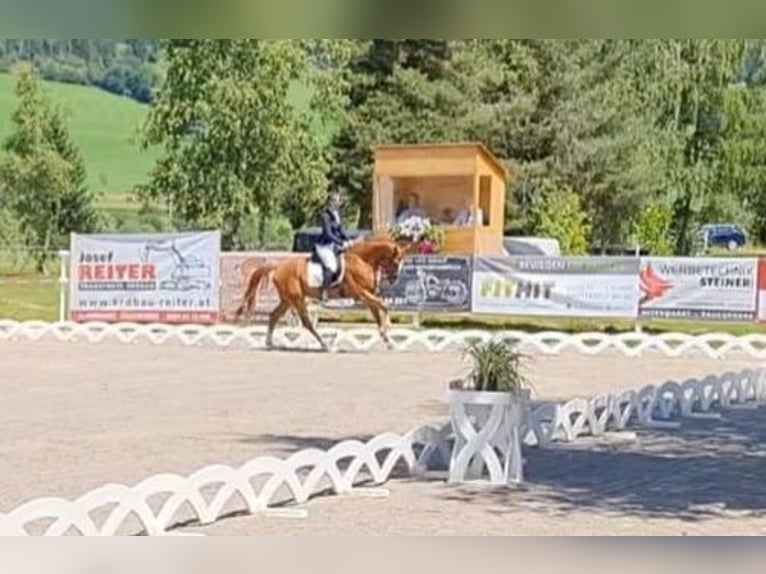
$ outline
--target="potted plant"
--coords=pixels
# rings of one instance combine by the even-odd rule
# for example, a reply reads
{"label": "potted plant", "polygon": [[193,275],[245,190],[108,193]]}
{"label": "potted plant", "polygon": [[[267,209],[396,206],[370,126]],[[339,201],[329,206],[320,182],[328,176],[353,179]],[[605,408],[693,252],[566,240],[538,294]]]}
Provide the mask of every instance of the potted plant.
{"label": "potted plant", "polygon": [[521,372],[521,362],[523,355],[516,350],[514,346],[502,340],[491,340],[487,342],[474,341],[467,344],[463,353],[463,359],[469,357],[472,361],[472,368],[464,378],[450,382],[450,388],[461,390],[508,393],[529,396],[529,390],[526,379]]}
{"label": "potted plant", "polygon": [[472,360],[472,368],[466,376],[450,383],[447,397],[455,440],[449,471],[449,482],[460,482],[482,478],[484,467],[489,471],[489,479],[492,484],[506,484],[522,482],[521,426],[528,410],[531,392],[521,371],[521,361],[523,357],[513,346],[501,340],[492,340],[487,342],[472,342],[466,348],[463,354]]}

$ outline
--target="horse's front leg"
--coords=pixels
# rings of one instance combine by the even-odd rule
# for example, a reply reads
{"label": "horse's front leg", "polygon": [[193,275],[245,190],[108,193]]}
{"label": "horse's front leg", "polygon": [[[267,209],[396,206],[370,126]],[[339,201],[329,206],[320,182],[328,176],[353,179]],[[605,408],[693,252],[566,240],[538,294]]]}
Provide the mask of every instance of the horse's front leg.
{"label": "horse's front leg", "polygon": [[378,326],[380,336],[390,350],[393,346],[388,334],[388,330],[391,325],[387,306],[380,298],[365,290],[359,290],[357,295],[360,300],[365,303],[375,319]]}

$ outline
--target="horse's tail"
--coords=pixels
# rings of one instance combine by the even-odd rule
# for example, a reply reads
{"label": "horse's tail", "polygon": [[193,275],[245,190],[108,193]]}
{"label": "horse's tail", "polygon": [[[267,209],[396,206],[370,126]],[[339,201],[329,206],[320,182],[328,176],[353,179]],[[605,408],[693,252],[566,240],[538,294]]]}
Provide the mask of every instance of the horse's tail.
{"label": "horse's tail", "polygon": [[272,264],[267,264],[256,268],[252,271],[248,279],[246,290],[241,304],[236,311],[235,317],[238,321],[244,313],[251,314],[256,302],[256,297],[258,289],[262,282],[270,273],[276,269],[276,266]]}

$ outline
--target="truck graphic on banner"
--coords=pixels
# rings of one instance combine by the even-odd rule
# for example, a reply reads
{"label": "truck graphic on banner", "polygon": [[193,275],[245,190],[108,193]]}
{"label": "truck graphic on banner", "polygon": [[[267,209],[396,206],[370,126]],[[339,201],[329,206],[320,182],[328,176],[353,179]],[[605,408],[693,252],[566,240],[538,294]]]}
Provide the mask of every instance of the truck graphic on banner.
{"label": "truck graphic on banner", "polygon": [[162,280],[159,286],[160,289],[171,291],[205,290],[211,288],[212,270],[209,264],[201,258],[193,254],[185,255],[177,248],[175,240],[166,240],[148,241],[143,248],[141,258],[144,263],[153,259],[153,254],[160,254],[170,258],[174,263],[169,277]]}

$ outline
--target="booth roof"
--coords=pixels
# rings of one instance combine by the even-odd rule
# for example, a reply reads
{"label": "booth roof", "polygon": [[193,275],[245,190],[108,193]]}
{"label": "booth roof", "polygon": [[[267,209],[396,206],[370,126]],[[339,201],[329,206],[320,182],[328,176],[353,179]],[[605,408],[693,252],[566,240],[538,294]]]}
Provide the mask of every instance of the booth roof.
{"label": "booth roof", "polygon": [[383,150],[428,149],[460,148],[474,152],[478,151],[485,159],[497,169],[506,181],[509,179],[509,171],[501,161],[481,142],[449,142],[447,143],[397,144],[382,144],[373,147],[374,151]]}

